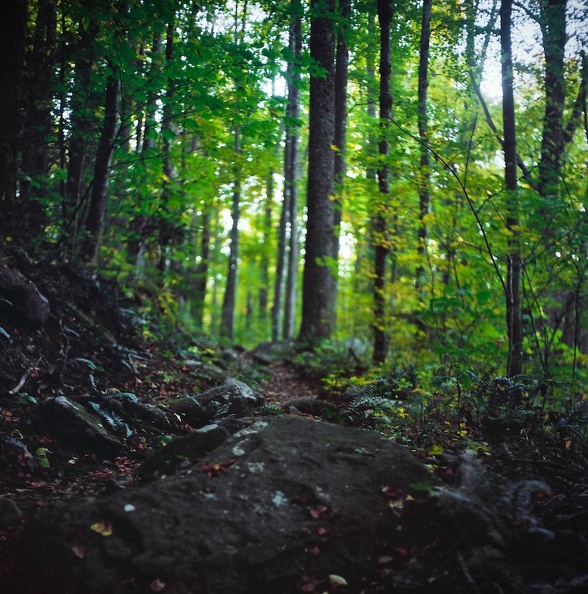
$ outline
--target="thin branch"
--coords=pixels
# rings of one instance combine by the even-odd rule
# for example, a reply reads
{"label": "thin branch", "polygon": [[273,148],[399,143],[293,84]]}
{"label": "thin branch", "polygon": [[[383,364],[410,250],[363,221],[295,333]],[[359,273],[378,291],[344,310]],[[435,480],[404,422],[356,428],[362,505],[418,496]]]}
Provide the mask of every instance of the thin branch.
{"label": "thin branch", "polygon": [[[505,296],[509,294],[506,284],[497,262],[497,258],[494,256],[490,241],[478,213],[464,183],[456,172],[451,163],[445,160],[439,153],[423,142],[417,137],[409,131],[405,129],[394,119],[390,119],[390,122],[394,124],[399,130],[421,145],[432,154],[436,161],[442,164],[445,169],[455,178],[465,198],[478,226],[491,261],[504,292]],[[469,146],[471,147],[472,141],[470,136]],[[472,135],[473,135],[475,128],[472,128]]]}
{"label": "thin branch", "polygon": [[[504,148],[504,142],[495,125],[479,86],[475,79],[474,73],[470,70],[470,75],[474,89],[485,115],[486,122],[502,148]],[[517,165],[523,174],[523,178],[532,189],[538,192],[537,184],[533,181],[529,170],[518,152],[516,154],[516,159]]]}

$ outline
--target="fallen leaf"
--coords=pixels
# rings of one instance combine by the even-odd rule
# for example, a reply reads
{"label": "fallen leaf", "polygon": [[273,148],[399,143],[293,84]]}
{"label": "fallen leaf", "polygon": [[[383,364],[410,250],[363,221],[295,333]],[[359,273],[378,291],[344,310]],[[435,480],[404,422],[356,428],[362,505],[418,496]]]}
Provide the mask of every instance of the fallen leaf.
{"label": "fallen leaf", "polygon": [[91,530],[105,537],[112,535],[113,529],[112,523],[104,520],[103,521],[91,525]]}
{"label": "fallen leaf", "polygon": [[347,581],[342,577],[337,575],[329,575],[329,582],[333,585],[344,586],[348,585]]}
{"label": "fallen leaf", "polygon": [[309,549],[307,551],[308,553],[314,556],[318,556],[320,553],[321,552],[319,547],[317,546],[316,546]]}
{"label": "fallen leaf", "polygon": [[156,579],[151,582],[150,586],[150,590],[154,592],[160,592],[164,590],[166,586],[165,582],[164,582],[159,579]]}
{"label": "fallen leaf", "polygon": [[317,534],[322,536],[327,534],[331,531],[329,529],[325,527],[319,526],[316,530]]}
{"label": "fallen leaf", "polygon": [[386,497],[393,498],[399,498],[403,497],[403,491],[400,487],[394,486],[386,486],[382,487],[382,492]]}
{"label": "fallen leaf", "polygon": [[313,518],[317,519],[324,516],[329,514],[330,512],[330,508],[324,505],[318,505],[318,506],[310,510],[310,514]]}
{"label": "fallen leaf", "polygon": [[397,559],[401,561],[406,561],[409,556],[409,552],[408,548],[404,547],[396,547],[392,550],[395,554]]}
{"label": "fallen leaf", "polygon": [[80,559],[83,559],[85,556],[85,549],[86,548],[81,545],[73,545],[72,547],[72,551],[75,556]]}
{"label": "fallen leaf", "polygon": [[201,464],[201,469],[207,476],[209,478],[216,476],[236,462],[236,459],[231,459],[224,462],[211,464],[209,463],[205,463]]}

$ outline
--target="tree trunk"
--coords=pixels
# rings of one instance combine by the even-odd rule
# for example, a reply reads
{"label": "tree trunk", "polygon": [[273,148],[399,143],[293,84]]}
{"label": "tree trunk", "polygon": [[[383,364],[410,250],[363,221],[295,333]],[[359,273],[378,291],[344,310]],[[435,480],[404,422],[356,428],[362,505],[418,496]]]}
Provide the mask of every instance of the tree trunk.
{"label": "tree trunk", "polygon": [[289,129],[288,141],[290,146],[288,172],[289,194],[289,222],[290,226],[285,298],[283,333],[285,339],[290,339],[294,336],[297,295],[299,255],[298,232],[298,210],[299,150],[299,131],[298,120],[300,116],[300,76],[299,65],[302,53],[302,8],[300,0],[295,0],[293,6],[295,11],[292,29],[292,44],[294,63],[290,65],[291,69],[291,83],[288,88],[288,113],[292,119]]}
{"label": "tree trunk", "polygon": [[565,100],[565,80],[564,63],[566,39],[566,10],[567,0],[542,0],[539,4],[541,13],[540,22],[543,38],[543,47],[545,58],[545,106],[540,160],[538,165],[539,175],[538,192],[544,199],[543,213],[546,217],[547,229],[550,230],[550,222],[557,212],[558,204],[557,199],[561,164],[564,147],[563,117]]}
{"label": "tree trunk", "polygon": [[4,6],[0,23],[0,55],[1,65],[0,74],[2,82],[0,86],[0,231],[9,235],[16,226],[15,214],[16,204],[16,184],[18,169],[18,140],[21,127],[19,109],[23,67],[27,33],[28,0],[14,0]]}
{"label": "tree trunk", "polygon": [[94,64],[94,57],[92,47],[94,37],[97,32],[96,23],[80,22],[78,29],[79,40],[76,47],[76,56],[74,68],[74,89],[71,100],[71,132],[69,137],[66,194],[63,206],[64,230],[65,242],[71,256],[76,252],[80,224],[81,206],[86,193],[85,185],[86,169],[88,162],[88,145],[93,125],[93,120],[90,109],[93,98],[91,87],[91,81]]}
{"label": "tree trunk", "polygon": [[284,195],[278,235],[278,254],[272,312],[272,340],[278,340],[283,326],[283,337],[289,339],[293,336],[298,268],[297,206],[298,158],[299,130],[298,120],[300,116],[300,79],[299,64],[302,47],[302,22],[300,1],[293,2],[292,22],[289,33],[289,47],[291,58],[287,66],[287,78],[288,100],[286,113],[284,159]]}
{"label": "tree trunk", "polygon": [[303,278],[302,317],[300,339],[307,340],[329,338],[334,330],[337,263],[333,258],[336,243],[334,205],[332,199],[334,180],[334,153],[333,149],[335,120],[335,43],[333,23],[335,0],[311,0],[312,17],[310,39],[310,55],[324,70],[324,76],[311,75],[310,82],[309,126],[309,156],[307,190],[307,221],[306,252]]}
{"label": "tree trunk", "polygon": [[[164,177],[161,198],[161,202],[158,214],[158,232],[159,256],[157,267],[160,274],[158,280],[162,286],[165,281],[165,273],[168,267],[169,257],[168,253],[174,234],[174,225],[169,208],[170,195],[173,191],[173,184],[178,174],[172,158],[172,144],[176,128],[173,121],[173,108],[175,80],[169,76],[167,83],[165,102],[162,115],[163,161],[163,169]],[[166,50],[165,55],[166,67],[171,71],[174,55],[174,42],[175,20],[172,15],[171,22],[167,24],[166,39]]]}
{"label": "tree trunk", "polygon": [[[228,269],[227,278],[222,308],[220,327],[220,335],[231,340],[234,340],[234,334],[235,314],[237,290],[239,251],[239,229],[241,190],[241,178],[240,165],[236,164],[234,171],[232,213],[232,225],[230,235],[230,251],[228,261]],[[236,125],[234,141],[235,161],[238,162],[241,151],[240,131],[240,127]]]}
{"label": "tree trunk", "polygon": [[507,376],[515,376],[522,373],[523,355],[522,347],[523,339],[521,293],[521,259],[519,231],[519,203],[517,181],[517,163],[514,92],[513,87],[513,73],[511,31],[512,0],[502,0],[500,15],[503,101],[502,105],[504,136],[505,181],[507,196],[507,209],[506,225],[509,233],[507,262],[506,305],[507,329],[509,348],[507,371]]}
{"label": "tree trunk", "polygon": [[335,242],[332,257],[337,260],[339,251],[340,227],[342,218],[344,187],[344,181],[346,170],[345,158],[347,113],[347,96],[349,53],[347,44],[348,28],[348,22],[351,8],[349,0],[339,0],[339,22],[337,34],[335,75],[335,129],[334,138],[335,154],[334,158],[335,222]]}
{"label": "tree trunk", "polygon": [[416,272],[416,288],[422,298],[424,292],[425,278],[425,266],[427,254],[428,229],[426,219],[430,206],[430,168],[429,145],[428,114],[428,74],[431,27],[431,17],[433,0],[424,0],[422,10],[421,30],[419,60],[418,91],[418,128],[420,143],[420,162],[417,180],[419,199],[418,247],[419,261]]}
{"label": "tree trunk", "polygon": [[[272,231],[272,218],[274,194],[274,170],[272,166],[267,174],[266,183],[266,198],[263,221],[263,241],[266,246],[269,242]],[[269,285],[270,281],[269,266],[269,257],[262,257],[260,276],[261,276],[261,286],[259,290],[259,319],[262,324],[265,333],[265,324],[267,319],[269,299]]]}
{"label": "tree trunk", "polygon": [[378,13],[380,25],[380,62],[379,66],[380,78],[380,133],[379,152],[381,159],[381,164],[377,172],[379,195],[372,221],[372,242],[374,249],[374,288],[373,292],[374,306],[374,339],[373,360],[377,363],[386,362],[388,350],[388,341],[386,313],[386,263],[389,252],[389,232],[387,215],[389,208],[389,168],[386,161],[389,153],[388,134],[392,106],[391,83],[391,46],[390,42],[392,15],[391,3],[387,0],[378,0]]}
{"label": "tree trunk", "polygon": [[86,223],[86,230],[87,234],[83,254],[84,259],[92,263],[96,263],[103,229],[107,202],[110,174],[110,166],[114,142],[116,138],[119,113],[120,80],[115,66],[111,65],[112,73],[109,77],[106,90],[105,112],[101,135],[97,151],[92,186],[92,190]]}
{"label": "tree trunk", "polygon": [[193,317],[198,327],[203,329],[204,319],[204,309],[206,294],[210,255],[211,235],[211,218],[210,214],[211,208],[209,205],[205,205],[202,210],[201,221],[200,250],[200,260],[196,269],[193,287]]}
{"label": "tree trunk", "polygon": [[20,224],[35,237],[40,236],[44,229],[44,212],[40,201],[46,199],[48,187],[47,180],[49,165],[49,144],[47,139],[51,136],[53,124],[52,116],[53,102],[53,78],[55,70],[55,52],[57,28],[57,9],[55,0],[40,0],[36,16],[32,47],[25,69],[27,75],[26,90],[23,103],[26,107],[22,151],[20,193],[21,211]]}

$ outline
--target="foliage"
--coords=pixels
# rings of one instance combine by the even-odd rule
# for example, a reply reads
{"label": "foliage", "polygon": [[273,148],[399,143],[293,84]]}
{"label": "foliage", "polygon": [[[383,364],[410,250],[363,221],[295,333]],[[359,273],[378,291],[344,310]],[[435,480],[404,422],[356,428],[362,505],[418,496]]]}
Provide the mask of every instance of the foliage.
{"label": "foliage", "polygon": [[433,456],[459,448],[485,453],[489,448],[488,439],[502,440],[508,437],[532,442],[546,440],[563,452],[583,451],[588,437],[588,416],[585,396],[574,391],[572,386],[543,377],[523,375],[511,378],[476,373],[468,369],[455,368],[450,372],[437,366],[391,363],[386,366],[369,370],[354,368],[347,353],[337,344],[323,345],[311,357],[304,354],[298,361],[311,366],[312,372],[322,377],[324,398],[343,403],[336,420],[342,423],[374,429],[413,449]]}
{"label": "foliage", "polygon": [[[301,135],[301,156],[308,153],[308,78],[318,71],[306,48],[295,64],[286,43],[293,10],[302,12],[305,43],[311,14],[297,3],[239,2],[195,4],[181,1],[100,4],[92,2],[30,3],[19,108],[23,123],[17,141],[18,185],[10,199],[21,209],[3,211],[0,236],[5,243],[26,244],[34,256],[48,255],[56,261],[80,261],[101,127],[105,116],[104,95],[109,76],[116,73],[121,82],[120,117],[111,156],[108,195],[99,256],[91,271],[120,281],[131,299],[138,301],[144,336],[149,339],[184,331],[217,336],[227,272],[235,179],[241,183],[235,341],[249,347],[269,338],[282,198],[284,129],[295,124]],[[416,178],[422,146],[416,129],[420,3],[407,1],[394,15],[392,39],[392,124],[386,132],[390,154],[378,155],[379,120],[368,109],[378,92],[376,2],[355,4],[347,23],[336,22],[337,30],[345,31],[350,52],[346,160],[339,256],[322,262],[333,272],[338,269],[336,342],[320,345],[300,357],[319,376],[325,365],[336,367],[326,388],[370,365],[368,348],[349,367],[348,341],[372,341],[374,275],[371,242],[373,216],[382,208],[389,226],[389,275],[385,296],[391,358],[445,368],[449,377],[460,377],[458,369],[484,369],[500,376],[507,358],[504,285],[513,230],[506,226],[509,202],[502,178],[500,99],[495,11],[491,6],[434,2],[429,81],[430,210],[422,219],[427,235],[424,250],[419,238],[419,197]],[[521,35],[515,50],[517,150],[529,173],[519,175],[520,232],[523,269],[524,372],[582,394],[588,383],[586,215],[587,144],[581,92],[586,86],[584,8],[568,9],[569,38],[563,68],[563,121],[570,138],[564,148],[555,192],[540,194],[536,181],[542,160],[545,108],[545,64],[536,3],[524,1],[515,12],[513,26]],[[286,117],[286,67],[300,73],[301,115],[295,122]],[[374,171],[384,165],[390,170],[390,203],[380,204]],[[303,199],[298,214],[300,246],[305,240]],[[299,193],[305,192],[304,163],[299,178]],[[52,19],[42,17],[45,3],[54,11]],[[76,156],[83,167],[75,181]],[[304,255],[295,254],[301,274]]]}

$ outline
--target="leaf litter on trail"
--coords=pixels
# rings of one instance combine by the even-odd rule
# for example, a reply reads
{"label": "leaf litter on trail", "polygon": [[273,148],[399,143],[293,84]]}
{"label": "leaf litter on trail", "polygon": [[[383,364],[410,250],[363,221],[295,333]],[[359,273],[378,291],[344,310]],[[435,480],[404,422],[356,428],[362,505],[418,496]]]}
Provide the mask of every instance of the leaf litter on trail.
{"label": "leaf litter on trail", "polygon": [[103,519],[102,521],[95,523],[90,526],[91,530],[105,537],[111,536],[113,532],[113,527],[112,522],[107,521]]}
{"label": "leaf litter on trail", "polygon": [[205,463],[201,464],[200,468],[207,476],[209,478],[217,476],[236,462],[236,459],[230,459],[220,463]]}

